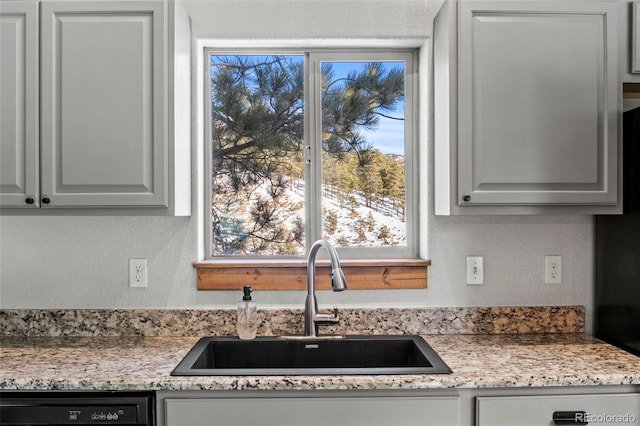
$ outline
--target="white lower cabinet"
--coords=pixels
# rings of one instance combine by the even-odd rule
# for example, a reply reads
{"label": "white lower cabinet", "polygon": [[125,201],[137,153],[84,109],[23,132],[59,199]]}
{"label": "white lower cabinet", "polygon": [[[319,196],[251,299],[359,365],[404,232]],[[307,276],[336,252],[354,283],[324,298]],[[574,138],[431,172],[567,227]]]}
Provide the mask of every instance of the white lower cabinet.
{"label": "white lower cabinet", "polygon": [[252,390],[236,391],[163,391],[157,393],[157,426],[405,426],[545,426],[586,424],[591,425],[640,425],[640,385],[618,385],[614,386],[589,386],[569,387],[557,386],[533,388],[471,388],[420,390],[389,390],[275,391]]}
{"label": "white lower cabinet", "polygon": [[546,396],[480,397],[476,398],[476,410],[477,426],[532,426],[596,424],[619,425],[638,424],[640,420],[640,394],[595,394],[593,395],[560,395]]}
{"label": "white lower cabinet", "polygon": [[164,400],[164,426],[245,426],[249,425],[272,426],[422,426],[459,426],[459,396],[413,397],[400,396],[382,397],[374,396],[360,397],[356,396],[298,397],[285,397],[193,398],[168,398]]}

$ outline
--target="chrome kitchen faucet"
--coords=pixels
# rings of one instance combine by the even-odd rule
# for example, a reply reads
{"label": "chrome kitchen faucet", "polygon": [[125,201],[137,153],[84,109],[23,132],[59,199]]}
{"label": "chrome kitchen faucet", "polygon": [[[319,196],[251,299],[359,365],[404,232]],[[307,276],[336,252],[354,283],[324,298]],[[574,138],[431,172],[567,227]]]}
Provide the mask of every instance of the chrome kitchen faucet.
{"label": "chrome kitchen faucet", "polygon": [[308,293],[306,299],[304,316],[305,322],[305,331],[304,335],[307,337],[317,337],[318,333],[318,325],[324,325],[335,324],[339,322],[337,307],[332,314],[318,312],[317,299],[315,293],[315,263],[318,251],[323,246],[330,256],[331,270],[332,291],[343,291],[347,289],[346,280],[336,251],[331,244],[324,240],[318,240],[312,246],[308,255],[307,274]]}

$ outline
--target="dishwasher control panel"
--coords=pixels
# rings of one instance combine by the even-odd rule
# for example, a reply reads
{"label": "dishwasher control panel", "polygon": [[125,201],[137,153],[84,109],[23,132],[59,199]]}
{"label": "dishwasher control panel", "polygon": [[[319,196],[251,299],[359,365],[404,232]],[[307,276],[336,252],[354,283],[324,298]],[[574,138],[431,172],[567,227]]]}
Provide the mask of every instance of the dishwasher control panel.
{"label": "dishwasher control panel", "polygon": [[9,426],[36,425],[133,425],[153,425],[154,413],[154,395],[150,393],[100,393],[84,392],[80,393],[54,392],[33,393],[27,392],[1,392],[0,397],[0,424]]}

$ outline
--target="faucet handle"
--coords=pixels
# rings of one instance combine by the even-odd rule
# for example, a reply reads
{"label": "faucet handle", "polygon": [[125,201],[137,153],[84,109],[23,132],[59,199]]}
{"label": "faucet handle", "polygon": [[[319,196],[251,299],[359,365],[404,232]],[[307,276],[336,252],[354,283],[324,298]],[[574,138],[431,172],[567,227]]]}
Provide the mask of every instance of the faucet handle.
{"label": "faucet handle", "polygon": [[337,324],[339,321],[338,308],[334,307],[332,313],[317,313],[312,321],[317,325],[328,325]]}

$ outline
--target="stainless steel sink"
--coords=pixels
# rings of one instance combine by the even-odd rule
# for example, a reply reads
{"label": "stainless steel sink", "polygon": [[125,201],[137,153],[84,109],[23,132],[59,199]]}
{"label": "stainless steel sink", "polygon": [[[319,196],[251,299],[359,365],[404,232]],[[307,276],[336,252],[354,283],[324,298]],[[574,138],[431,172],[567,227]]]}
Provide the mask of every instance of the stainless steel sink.
{"label": "stainless steel sink", "polygon": [[259,337],[253,340],[241,340],[236,337],[205,337],[199,340],[170,375],[179,376],[256,375],[344,375],[407,374],[442,374],[451,373],[450,369],[422,337],[414,335],[382,336],[344,336],[336,338],[301,338]]}

